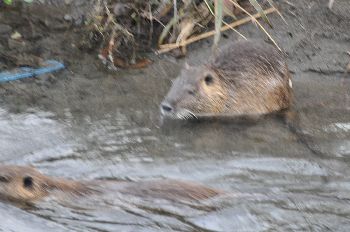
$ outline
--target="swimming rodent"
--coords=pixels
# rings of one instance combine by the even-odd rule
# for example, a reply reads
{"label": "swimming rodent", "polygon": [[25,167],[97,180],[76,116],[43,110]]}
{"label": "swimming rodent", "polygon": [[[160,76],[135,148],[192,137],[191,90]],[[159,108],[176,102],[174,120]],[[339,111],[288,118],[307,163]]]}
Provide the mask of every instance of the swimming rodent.
{"label": "swimming rodent", "polygon": [[57,191],[63,191],[72,194],[80,194],[78,195],[86,194],[90,192],[90,188],[86,185],[78,182],[57,178],[51,178],[44,175],[34,168],[26,166],[4,165],[0,165],[0,198],[9,200],[20,201],[34,201],[43,198],[47,196],[51,193]]}
{"label": "swimming rodent", "polygon": [[290,106],[292,99],[292,92],[291,77],[286,63],[284,54],[271,45],[262,41],[256,40],[250,41],[242,41],[231,43],[227,45],[217,52],[217,55],[213,57],[212,61],[204,65],[193,67],[187,65],[182,69],[180,74],[174,81],[171,88],[161,104],[160,109],[162,116],[179,119],[197,118],[205,116],[231,116],[254,115],[262,115],[286,109]]}
{"label": "swimming rodent", "polygon": [[103,184],[112,184],[117,186],[114,190],[121,194],[133,195],[139,197],[163,199],[176,201],[179,200],[202,200],[217,196],[221,191],[199,184],[187,181],[171,180],[155,180],[135,182],[117,181],[76,181],[60,178],[50,177],[43,174],[33,167],[9,165],[0,165],[0,198],[5,200],[23,202],[33,202],[55,194],[55,193],[71,195],[79,197],[85,197],[92,194],[98,194],[109,189],[104,187]]}

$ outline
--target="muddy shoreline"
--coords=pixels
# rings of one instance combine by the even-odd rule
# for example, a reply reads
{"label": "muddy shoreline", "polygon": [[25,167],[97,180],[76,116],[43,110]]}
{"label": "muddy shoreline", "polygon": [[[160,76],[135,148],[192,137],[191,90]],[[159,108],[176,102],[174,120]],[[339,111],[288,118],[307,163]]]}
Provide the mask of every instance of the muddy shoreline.
{"label": "muddy shoreline", "polygon": [[[16,82],[2,85],[1,90],[4,97],[1,101],[11,103],[11,99],[15,98],[19,101],[23,101],[23,108],[46,105],[49,107],[48,99],[53,99],[57,103],[66,104],[68,95],[72,103],[76,99],[80,104],[86,101],[93,103],[93,95],[104,94],[98,92],[103,90],[95,86],[100,82],[104,83],[111,92],[119,94],[144,91],[152,84],[143,84],[143,79],[158,85],[156,91],[158,96],[163,94],[168,85],[156,81],[175,77],[180,65],[185,59],[177,60],[168,55],[156,56],[152,54],[147,55],[156,63],[143,70],[119,70],[115,72],[109,72],[98,59],[96,53],[83,51],[79,49],[77,45],[82,35],[82,31],[79,26],[74,26],[74,23],[79,24],[84,16],[83,11],[89,7],[88,1],[85,6],[67,7],[66,12],[61,3],[57,6],[53,5],[43,10],[47,6],[25,7],[21,10],[15,9],[1,14],[1,48],[12,54],[17,58],[19,63],[31,63],[40,62],[34,59],[38,57],[44,59],[57,59],[63,61],[67,67],[65,71],[44,77]],[[298,79],[299,73],[308,73],[312,75],[335,77],[348,77],[346,70],[347,65],[350,61],[349,50],[350,33],[349,31],[350,25],[349,6],[345,0],[337,1],[332,10],[328,9],[326,1],[301,1],[293,3],[286,1],[277,1],[278,5],[287,21],[288,25],[284,23],[277,15],[271,15],[271,19],[275,28],[269,31],[288,55],[290,69]],[[190,50],[187,58],[189,62],[196,63],[203,61],[200,57],[205,57],[210,51],[211,39],[188,46]],[[246,25],[239,28],[242,33],[248,37],[254,38],[259,37],[264,39],[264,34],[251,25]],[[15,30],[27,37],[24,44],[11,44],[9,37]],[[225,32],[221,40],[222,44],[239,37],[232,32]],[[67,10],[72,16],[72,22],[64,21]],[[3,69],[7,65],[12,66],[16,64],[2,64]],[[101,80],[101,76],[106,76],[105,80]],[[119,86],[114,91],[112,86]],[[160,99],[155,96],[155,103]],[[24,57],[27,55],[36,57]],[[130,78],[125,76],[136,76]]]}

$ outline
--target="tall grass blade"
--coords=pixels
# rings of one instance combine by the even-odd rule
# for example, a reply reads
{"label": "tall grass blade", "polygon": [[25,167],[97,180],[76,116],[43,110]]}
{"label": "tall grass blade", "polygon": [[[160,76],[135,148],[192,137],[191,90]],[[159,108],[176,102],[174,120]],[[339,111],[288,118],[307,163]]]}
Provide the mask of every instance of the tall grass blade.
{"label": "tall grass blade", "polygon": [[[173,0],[173,16],[176,23],[178,22],[178,15],[177,4],[177,0]],[[176,27],[173,27],[173,33],[177,32],[176,31]]]}
{"label": "tall grass blade", "polygon": [[177,23],[178,18],[177,17],[173,17],[169,22],[164,28],[159,37],[158,42],[159,45],[162,44],[165,38],[168,34],[173,26]]}
{"label": "tall grass blade", "polygon": [[329,0],[328,6],[331,10],[334,3],[334,0]]}
{"label": "tall grass blade", "polygon": [[214,45],[213,43],[214,48],[216,48],[220,39],[221,33],[221,29],[223,17],[223,0],[215,0],[215,28]]}
{"label": "tall grass blade", "polygon": [[257,1],[258,0],[249,0],[249,1],[257,11],[257,12],[261,14],[263,20],[271,27],[272,27],[272,25],[264,12],[261,6]]}
{"label": "tall grass blade", "polygon": [[[252,20],[252,22],[256,23],[256,24],[269,38],[280,51],[282,50],[280,48],[272,37],[261,24],[257,19],[246,10],[242,7],[236,2],[233,0],[228,0],[233,4],[239,9],[249,16]],[[277,10],[275,8],[271,8],[275,11]],[[260,13],[259,14],[262,18],[262,14]],[[263,12],[265,16],[265,12],[263,10]]]}
{"label": "tall grass blade", "polygon": [[287,22],[280,12],[274,5],[273,0],[267,0],[270,6],[274,8],[275,8],[277,13],[286,24],[289,24]]}
{"label": "tall grass blade", "polygon": [[[229,25],[228,23],[223,20],[222,19],[222,23],[229,27],[230,27],[230,29],[237,33],[240,36],[245,39],[247,39],[246,37],[237,30]],[[207,0],[204,0],[204,1],[207,6],[207,7],[212,15],[215,17],[215,15],[210,4],[209,4]],[[233,14],[229,15],[236,20],[237,19]],[[223,12],[225,12],[225,3],[224,5]]]}

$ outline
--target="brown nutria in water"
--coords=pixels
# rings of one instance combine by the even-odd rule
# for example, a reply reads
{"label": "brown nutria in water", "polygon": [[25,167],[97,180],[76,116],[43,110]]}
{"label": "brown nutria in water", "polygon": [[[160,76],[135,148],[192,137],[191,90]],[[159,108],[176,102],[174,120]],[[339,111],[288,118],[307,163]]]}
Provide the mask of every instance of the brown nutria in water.
{"label": "brown nutria in water", "polygon": [[112,188],[119,193],[143,197],[157,198],[171,200],[204,200],[216,196],[222,192],[196,183],[184,181],[172,180],[157,180],[137,182],[111,181],[89,181],[82,182],[46,176],[34,168],[24,166],[4,165],[0,165],[0,198],[12,201],[17,201],[30,202],[35,201],[56,193],[73,195],[78,196],[84,196],[95,193],[100,193],[105,189],[103,184],[112,184],[118,187]]}
{"label": "brown nutria in water", "polygon": [[290,74],[285,59],[284,54],[271,45],[261,41],[256,41],[241,41],[230,44],[218,51],[212,62],[206,64],[198,67],[192,67],[186,66],[175,80],[170,90],[161,104],[160,109],[162,116],[181,119],[194,118],[205,116],[230,116],[261,115],[282,110],[288,108],[291,103],[292,95]]}
{"label": "brown nutria in water", "polygon": [[44,175],[34,168],[25,166],[5,165],[0,165],[0,198],[5,199],[11,200],[28,201],[32,201],[43,198],[47,196],[51,193],[55,191],[63,191],[72,194],[86,194],[90,191],[89,187],[85,185],[78,182],[56,178],[52,178]]}

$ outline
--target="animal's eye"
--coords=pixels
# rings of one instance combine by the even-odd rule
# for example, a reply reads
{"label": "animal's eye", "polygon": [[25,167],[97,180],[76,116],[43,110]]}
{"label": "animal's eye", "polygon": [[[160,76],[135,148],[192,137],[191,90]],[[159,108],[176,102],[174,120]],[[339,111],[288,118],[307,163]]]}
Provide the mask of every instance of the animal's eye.
{"label": "animal's eye", "polygon": [[23,186],[26,188],[32,188],[33,186],[33,178],[29,176],[27,176],[23,178]]}
{"label": "animal's eye", "polygon": [[11,180],[7,177],[5,176],[4,176],[0,176],[0,182],[7,183]]}
{"label": "animal's eye", "polygon": [[214,79],[212,75],[209,74],[205,76],[204,80],[206,84],[207,85],[211,85],[214,81]]}

